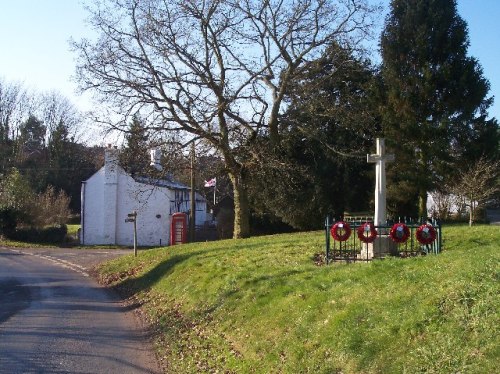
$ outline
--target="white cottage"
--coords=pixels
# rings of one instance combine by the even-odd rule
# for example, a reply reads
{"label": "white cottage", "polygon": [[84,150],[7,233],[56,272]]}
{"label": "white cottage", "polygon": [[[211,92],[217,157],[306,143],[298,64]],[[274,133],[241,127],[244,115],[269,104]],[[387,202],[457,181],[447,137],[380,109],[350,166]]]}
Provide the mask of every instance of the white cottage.
{"label": "white cottage", "polygon": [[[118,149],[108,147],[105,151],[105,165],[86,181],[82,182],[81,197],[81,225],[80,242],[84,245],[133,245],[133,224],[125,221],[130,213],[137,211],[137,242],[139,246],[160,246],[169,244],[171,220],[172,214],[179,212],[189,212],[190,206],[190,189],[186,186],[172,180],[131,177],[118,163]],[[207,209],[206,200],[200,195],[196,193],[196,226],[202,226],[207,220]]]}

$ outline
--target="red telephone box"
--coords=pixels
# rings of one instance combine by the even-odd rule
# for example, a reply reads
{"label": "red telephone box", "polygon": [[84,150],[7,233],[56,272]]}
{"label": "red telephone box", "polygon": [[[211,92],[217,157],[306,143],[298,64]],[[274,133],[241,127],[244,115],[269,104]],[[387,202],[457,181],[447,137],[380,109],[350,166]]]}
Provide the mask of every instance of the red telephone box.
{"label": "red telephone box", "polygon": [[185,243],[187,242],[187,214],[178,212],[172,215],[170,233],[170,244],[173,245]]}

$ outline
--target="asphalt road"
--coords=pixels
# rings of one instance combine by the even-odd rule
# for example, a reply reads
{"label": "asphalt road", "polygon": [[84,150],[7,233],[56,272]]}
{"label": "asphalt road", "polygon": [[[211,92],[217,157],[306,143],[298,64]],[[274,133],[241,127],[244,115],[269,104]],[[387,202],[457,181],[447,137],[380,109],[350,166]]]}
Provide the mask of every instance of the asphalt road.
{"label": "asphalt road", "polygon": [[134,315],[114,294],[98,285],[87,273],[88,268],[95,263],[120,254],[115,251],[98,253],[57,250],[12,250],[0,247],[0,373],[155,373],[159,370],[146,333],[141,329]]}

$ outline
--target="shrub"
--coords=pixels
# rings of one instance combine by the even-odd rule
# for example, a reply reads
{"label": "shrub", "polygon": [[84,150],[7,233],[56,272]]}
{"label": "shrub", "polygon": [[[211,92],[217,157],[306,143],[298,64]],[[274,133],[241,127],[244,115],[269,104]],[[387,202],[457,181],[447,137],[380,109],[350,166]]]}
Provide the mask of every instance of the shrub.
{"label": "shrub", "polygon": [[62,190],[56,193],[56,192],[53,186],[48,186],[45,192],[38,194],[34,200],[35,209],[31,210],[31,222],[34,227],[42,227],[54,225],[65,225],[67,222],[71,213],[69,208],[70,198]]}
{"label": "shrub", "polygon": [[14,232],[17,224],[17,213],[15,209],[9,208],[2,208],[0,211],[0,236],[7,236],[13,232]]}
{"label": "shrub", "polygon": [[[53,186],[48,186],[44,193],[35,194],[28,181],[18,170],[12,169],[6,177],[0,180],[0,211],[5,211],[3,220],[13,221],[18,225],[40,227],[62,225],[66,224],[71,213],[69,208],[70,198],[62,191],[56,192]],[[7,231],[16,227],[16,225],[12,226],[12,221],[7,226]],[[0,221],[0,230],[2,230]]]}
{"label": "shrub", "polygon": [[234,222],[234,211],[230,209],[225,208],[221,208],[217,216],[217,227],[218,237],[221,239],[229,238],[232,237]]}
{"label": "shrub", "polygon": [[67,233],[67,225],[57,225],[59,226],[54,226],[42,228],[19,228],[10,233],[11,234],[6,235],[9,239],[26,242],[47,243],[60,243],[64,241]]}
{"label": "shrub", "polygon": [[22,223],[29,224],[30,222],[30,212],[33,208],[33,203],[35,195],[26,178],[16,169],[12,169],[3,179],[0,179],[0,211],[5,211],[4,219],[10,220],[14,219],[16,224]]}

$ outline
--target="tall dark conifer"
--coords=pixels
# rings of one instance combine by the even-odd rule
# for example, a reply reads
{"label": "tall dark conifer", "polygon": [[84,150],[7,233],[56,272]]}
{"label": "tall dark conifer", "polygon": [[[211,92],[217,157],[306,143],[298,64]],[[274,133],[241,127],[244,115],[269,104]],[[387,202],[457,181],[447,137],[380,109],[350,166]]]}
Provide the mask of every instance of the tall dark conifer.
{"label": "tall dark conifer", "polygon": [[134,116],[130,125],[130,127],[125,137],[126,145],[120,155],[120,164],[126,171],[133,175],[138,173],[146,174],[150,159],[148,155],[148,136],[143,122],[138,116]]}
{"label": "tall dark conifer", "polygon": [[327,213],[341,214],[346,210],[355,211],[368,210],[374,182],[367,175],[372,168],[366,162],[366,154],[370,149],[375,134],[380,128],[372,98],[373,89],[376,79],[369,62],[358,58],[351,50],[342,47],[336,43],[332,43],[322,56],[297,71],[288,89],[286,99],[289,105],[286,112],[280,117],[282,138],[278,154],[266,154],[265,162],[255,165],[251,172],[257,176],[248,185],[253,207],[259,213],[270,213],[295,228],[308,229],[320,227]]}
{"label": "tall dark conifer", "polygon": [[426,194],[451,173],[456,162],[464,156],[472,145],[475,135],[491,124],[486,118],[488,108],[493,100],[487,97],[489,85],[477,60],[466,55],[469,44],[467,25],[457,13],[456,0],[392,0],[390,13],[387,18],[381,39],[382,67],[386,95],[382,109],[385,135],[396,154],[397,162],[392,165],[389,171],[393,189],[390,193],[399,206],[399,213],[416,213],[411,203],[418,197],[418,214],[426,215]]}

